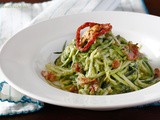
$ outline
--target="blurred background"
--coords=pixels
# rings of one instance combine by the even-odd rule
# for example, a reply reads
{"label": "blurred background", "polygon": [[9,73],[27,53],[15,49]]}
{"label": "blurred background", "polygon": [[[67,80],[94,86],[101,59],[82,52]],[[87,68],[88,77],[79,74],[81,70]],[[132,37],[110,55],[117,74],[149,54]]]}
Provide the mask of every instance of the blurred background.
{"label": "blurred background", "polygon": [[0,2],[6,3],[7,2],[20,2],[33,3],[38,3],[48,1],[50,0],[0,0]]}
{"label": "blurred background", "polygon": [[[145,4],[147,9],[148,9],[149,14],[160,16],[160,0],[141,0],[144,1],[144,5]],[[34,3],[40,3],[50,1],[52,0],[0,0],[1,5],[2,4],[10,2],[16,3],[14,2],[19,2]],[[122,1],[124,0],[120,0]],[[131,0],[127,0],[129,1]]]}

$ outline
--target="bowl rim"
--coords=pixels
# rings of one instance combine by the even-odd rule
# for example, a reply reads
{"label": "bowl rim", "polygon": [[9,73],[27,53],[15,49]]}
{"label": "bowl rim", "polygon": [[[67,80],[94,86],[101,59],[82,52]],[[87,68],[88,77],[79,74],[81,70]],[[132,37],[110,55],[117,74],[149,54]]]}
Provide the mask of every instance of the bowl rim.
{"label": "bowl rim", "polygon": [[[116,105],[117,104],[113,105],[96,105],[90,106],[92,105],[86,105],[74,104],[70,104],[62,103],[58,101],[55,101],[51,99],[45,98],[27,91],[20,87],[14,84],[6,75],[3,70],[0,61],[0,73],[3,73],[5,79],[9,84],[10,85],[18,91],[22,92],[22,93],[27,95],[31,97],[47,103],[53,104],[61,106],[77,108],[82,108],[99,109],[104,109],[113,108],[111,109],[117,108],[121,108],[135,106],[146,104],[157,101],[160,99],[160,96],[155,97],[151,99],[146,100],[142,100],[138,102],[127,103]],[[47,23],[47,22],[55,20],[62,19],[65,17],[77,16],[81,15],[96,14],[102,13],[111,14],[126,14],[135,15],[146,16],[153,17],[160,20],[160,18],[156,16],[152,15],[148,15],[140,13],[125,12],[113,11],[103,11],[105,12],[99,11],[101,12],[97,11],[99,12],[92,12],[82,13],[74,15],[71,15],[63,16],[48,20],[40,22],[26,28],[19,32],[10,39],[6,41],[5,42],[2,46],[0,52],[0,56],[3,49],[7,44],[9,42],[18,34],[24,33],[22,32],[31,28],[39,26],[41,24]],[[150,89],[156,86],[160,86],[160,83],[158,83],[156,84],[151,86],[144,89],[128,93],[115,95],[110,95],[107,97],[113,96],[111,97],[115,96],[115,98],[119,97],[120,96],[124,97],[126,96],[130,96],[134,95],[138,93],[143,94],[146,89]],[[81,95],[73,93],[68,93],[68,91],[67,94],[73,94],[77,96],[84,97],[88,97],[92,99],[94,99],[96,97],[104,98],[104,96],[100,96],[94,95],[96,96],[86,95]],[[66,92],[66,91],[62,91],[65,92]]]}

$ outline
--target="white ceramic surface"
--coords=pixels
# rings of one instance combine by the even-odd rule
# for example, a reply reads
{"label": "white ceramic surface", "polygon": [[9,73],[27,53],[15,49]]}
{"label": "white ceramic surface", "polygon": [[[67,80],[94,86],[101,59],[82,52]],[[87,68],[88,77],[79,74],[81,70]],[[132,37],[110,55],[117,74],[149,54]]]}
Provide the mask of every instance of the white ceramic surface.
{"label": "white ceramic surface", "polygon": [[115,35],[119,34],[124,37],[128,40],[139,43],[142,47],[141,51],[145,53],[148,56],[153,67],[160,67],[160,33],[159,35],[160,27],[160,19],[159,17],[142,14],[125,12],[95,12],[91,13],[87,13],[69,16],[60,17],[36,24],[23,30],[17,34],[5,43],[2,48],[0,54],[0,72],[4,75],[4,79],[13,87],[19,91],[29,96],[34,98],[51,104],[69,107],[86,109],[101,110],[110,110],[128,107],[140,105],[150,103],[155,101],[160,100],[160,82],[154,85],[145,89],[134,92],[123,94],[116,95],[98,96],[93,96],[76,94],[64,91],[53,87],[46,83],[44,79],[41,77],[40,72],[48,61],[55,59],[56,56],[52,54],[54,50],[55,51],[60,51],[65,41],[68,43],[75,37],[76,28],[80,25],[87,21],[92,21],[100,23],[105,23],[110,22],[113,26],[113,30],[112,30]]}

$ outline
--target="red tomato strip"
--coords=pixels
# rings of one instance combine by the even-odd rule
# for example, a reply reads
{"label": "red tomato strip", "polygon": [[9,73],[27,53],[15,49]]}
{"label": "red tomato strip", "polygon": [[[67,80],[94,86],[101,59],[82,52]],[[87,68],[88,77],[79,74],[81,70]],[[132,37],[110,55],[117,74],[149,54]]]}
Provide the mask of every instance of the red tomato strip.
{"label": "red tomato strip", "polygon": [[138,47],[137,44],[133,44],[129,42],[128,45],[129,49],[129,53],[127,55],[128,60],[134,60],[138,59],[139,55]]}
{"label": "red tomato strip", "polygon": [[[109,32],[112,28],[113,27],[109,24],[102,24],[91,22],[87,22],[85,23],[79,27],[78,28],[76,34],[76,46],[79,50],[83,52],[83,51],[87,51],[94,42],[98,36],[100,36]],[[95,32],[90,40],[88,40],[88,42],[83,48],[81,45],[81,40],[80,31],[86,27],[90,27],[90,28],[94,26],[95,25],[101,25],[102,27],[102,29],[98,32],[99,33]]]}
{"label": "red tomato strip", "polygon": [[56,81],[56,77],[55,74],[52,73],[47,71],[42,71],[41,73],[43,77],[47,80],[51,81],[52,82]]}
{"label": "red tomato strip", "polygon": [[81,72],[81,68],[79,63],[77,62],[75,63],[74,63],[72,67],[73,67],[73,69],[77,72]]}
{"label": "red tomato strip", "polygon": [[160,77],[160,69],[156,68],[155,67],[154,73],[156,78],[159,77]]}
{"label": "red tomato strip", "polygon": [[115,69],[119,67],[120,65],[120,64],[119,60],[114,60],[112,63],[112,68]]}

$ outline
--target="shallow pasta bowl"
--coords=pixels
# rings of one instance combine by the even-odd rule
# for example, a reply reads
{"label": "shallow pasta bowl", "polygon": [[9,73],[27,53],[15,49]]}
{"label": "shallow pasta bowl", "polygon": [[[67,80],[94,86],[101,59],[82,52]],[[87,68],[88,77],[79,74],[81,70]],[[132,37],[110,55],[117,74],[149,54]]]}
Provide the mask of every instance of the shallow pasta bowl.
{"label": "shallow pasta bowl", "polygon": [[61,51],[62,48],[65,41],[69,42],[70,41],[75,38],[76,28],[83,23],[88,21],[92,21],[100,23],[111,23],[113,27],[113,33],[117,35],[119,34],[128,40],[139,43],[142,47],[141,51],[145,53],[150,60],[153,67],[160,67],[160,63],[157,61],[160,61],[160,19],[159,17],[136,13],[122,12],[91,12],[93,13],[88,13],[66,16],[56,18],[43,22],[37,24],[29,27],[25,29],[18,33],[4,44],[1,50],[0,55],[0,71],[4,77],[5,80],[13,87],[19,91],[31,97],[50,104],[75,108],[89,109],[98,110],[110,110],[129,107],[141,105],[146,104],[160,100],[160,82],[147,88],[137,91],[123,94],[113,95],[98,96],[94,95],[83,95],[67,92],[56,88],[49,85],[43,78],[40,73],[46,63],[51,60],[56,58],[56,55],[50,55],[55,51]]}

